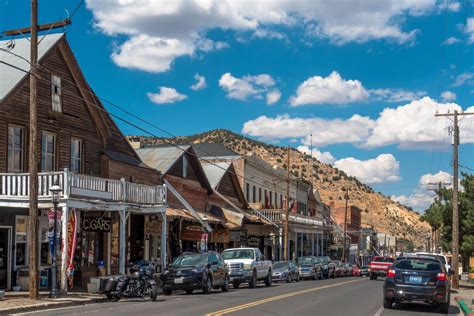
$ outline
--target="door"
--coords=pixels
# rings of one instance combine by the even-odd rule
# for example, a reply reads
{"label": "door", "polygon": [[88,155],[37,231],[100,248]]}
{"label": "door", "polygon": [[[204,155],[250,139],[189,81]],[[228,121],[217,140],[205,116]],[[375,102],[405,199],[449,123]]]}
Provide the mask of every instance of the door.
{"label": "door", "polygon": [[256,262],[257,274],[257,278],[260,279],[265,277],[267,273],[266,270],[266,268],[263,261],[264,259],[263,255],[262,254],[258,248],[255,249],[256,253]]}
{"label": "door", "polygon": [[0,289],[9,289],[10,285],[10,270],[11,254],[10,256],[11,243],[10,236],[11,228],[1,227],[0,230]]}
{"label": "door", "polygon": [[216,254],[217,253],[211,252],[209,254],[209,262],[211,266],[212,273],[213,279],[213,285],[221,285],[223,280],[222,272],[223,274],[223,272]]}

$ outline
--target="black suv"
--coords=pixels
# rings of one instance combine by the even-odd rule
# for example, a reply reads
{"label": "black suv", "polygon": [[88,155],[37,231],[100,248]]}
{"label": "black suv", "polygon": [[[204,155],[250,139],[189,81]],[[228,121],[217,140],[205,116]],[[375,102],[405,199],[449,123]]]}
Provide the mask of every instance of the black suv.
{"label": "black suv", "polygon": [[386,276],[383,289],[384,293],[383,306],[388,309],[392,308],[393,303],[420,301],[439,305],[441,313],[447,313],[449,308],[450,300],[450,284],[448,276],[448,272],[443,264],[439,261],[431,257],[415,256],[408,256],[406,257],[399,257],[389,269]]}
{"label": "black suv", "polygon": [[185,253],[176,258],[172,264],[161,274],[162,287],[164,295],[171,295],[173,290],[183,290],[190,295],[196,289],[200,289],[206,294],[210,293],[212,289],[220,287],[224,292],[228,292],[230,279],[228,268],[223,259],[218,253],[211,251],[204,253]]}

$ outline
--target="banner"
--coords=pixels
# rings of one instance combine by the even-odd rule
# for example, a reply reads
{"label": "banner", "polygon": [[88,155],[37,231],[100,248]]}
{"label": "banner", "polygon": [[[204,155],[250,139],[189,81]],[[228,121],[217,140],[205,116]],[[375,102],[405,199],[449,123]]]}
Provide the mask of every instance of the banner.
{"label": "banner", "polygon": [[74,269],[74,257],[76,248],[77,240],[77,211],[74,209],[72,209],[69,214],[67,229],[68,250],[67,257],[67,261],[68,263],[67,268],[67,272],[68,276],[72,274]]}
{"label": "banner", "polygon": [[[48,223],[49,221],[48,236],[51,256],[53,257],[55,256],[54,241],[54,219],[55,211],[53,210],[48,210]],[[62,211],[57,210],[56,214],[56,218],[57,222],[56,229],[56,246],[58,246],[60,241],[59,242],[59,238],[61,230],[61,223]]]}

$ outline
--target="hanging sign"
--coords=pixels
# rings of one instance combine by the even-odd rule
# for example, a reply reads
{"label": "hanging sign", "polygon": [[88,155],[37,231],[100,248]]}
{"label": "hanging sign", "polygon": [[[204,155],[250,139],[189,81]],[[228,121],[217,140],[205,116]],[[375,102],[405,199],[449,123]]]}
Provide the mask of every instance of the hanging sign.
{"label": "hanging sign", "polygon": [[250,247],[260,247],[261,239],[260,237],[255,236],[251,236],[247,238],[247,245]]}
{"label": "hanging sign", "polygon": [[83,231],[96,232],[110,232],[111,228],[111,218],[109,217],[85,217],[83,221],[82,222],[82,229]]}
{"label": "hanging sign", "polygon": [[61,228],[61,223],[62,211],[57,210],[59,211],[56,212],[54,210],[48,210],[48,221],[49,225],[48,232],[48,237],[50,248],[50,252],[52,257],[54,257],[55,253],[54,244],[54,225],[55,213],[56,213],[56,222],[57,220],[56,227],[56,247],[58,244]]}
{"label": "hanging sign", "polygon": [[229,231],[226,229],[221,229],[215,228],[211,233],[211,242],[216,243],[228,243],[230,238]]}
{"label": "hanging sign", "polygon": [[201,238],[204,231],[203,227],[199,224],[189,223],[183,223],[181,230],[181,238],[182,240],[201,241]]}

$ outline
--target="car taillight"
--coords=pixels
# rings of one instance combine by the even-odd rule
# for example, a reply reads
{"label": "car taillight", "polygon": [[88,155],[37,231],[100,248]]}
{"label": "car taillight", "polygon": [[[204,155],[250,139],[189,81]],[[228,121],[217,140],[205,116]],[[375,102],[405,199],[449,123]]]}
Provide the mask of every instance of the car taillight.
{"label": "car taillight", "polygon": [[445,281],[447,280],[447,276],[446,274],[441,272],[442,273],[438,273],[437,276],[437,280],[440,281]]}
{"label": "car taillight", "polygon": [[391,278],[395,277],[396,273],[395,275],[395,270],[389,269],[387,273],[387,277]]}

